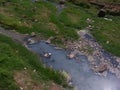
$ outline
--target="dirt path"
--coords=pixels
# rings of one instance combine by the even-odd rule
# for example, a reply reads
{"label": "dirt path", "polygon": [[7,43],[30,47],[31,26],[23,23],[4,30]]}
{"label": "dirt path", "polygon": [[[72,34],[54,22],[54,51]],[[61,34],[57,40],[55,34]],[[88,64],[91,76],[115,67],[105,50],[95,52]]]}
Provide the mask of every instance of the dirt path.
{"label": "dirt path", "polygon": [[6,36],[10,37],[14,40],[20,42],[18,43],[24,44],[24,42],[25,44],[24,39],[27,35],[21,34],[13,30],[6,30],[0,27],[0,33]]}

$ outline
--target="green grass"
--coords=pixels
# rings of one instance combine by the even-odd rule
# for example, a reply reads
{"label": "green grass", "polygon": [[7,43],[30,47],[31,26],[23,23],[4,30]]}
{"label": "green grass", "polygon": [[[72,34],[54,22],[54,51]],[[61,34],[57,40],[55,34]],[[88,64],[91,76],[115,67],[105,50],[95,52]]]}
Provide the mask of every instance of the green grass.
{"label": "green grass", "polygon": [[[111,17],[113,21],[107,21],[102,18],[96,18],[95,21],[94,25],[95,27],[93,31],[92,30],[92,34],[96,37],[97,41],[100,41],[98,42],[102,44],[105,49],[113,54],[118,55],[116,56],[120,56],[120,39],[119,41],[120,37],[120,29],[119,31],[120,27],[120,17]],[[108,44],[105,42],[109,41],[109,44]]]}
{"label": "green grass", "polygon": [[[80,7],[67,2],[66,4],[67,8],[63,9],[63,11],[59,14],[58,15],[57,9],[54,5],[48,2],[45,2],[41,0],[39,0],[39,2],[34,3],[29,0],[22,1],[20,0],[13,0],[9,2],[6,1],[8,0],[1,0],[0,3],[4,2],[3,1],[7,3],[4,5],[0,4],[0,22],[2,26],[8,29],[14,29],[19,32],[22,33],[29,33],[34,32],[39,33],[40,36],[45,38],[46,39],[52,36],[54,37],[54,40],[52,40],[52,43],[57,44],[62,44],[67,40],[78,40],[79,37],[78,36],[76,32],[76,28],[78,30],[86,28],[89,25],[85,22],[87,18],[91,18],[96,21],[93,24],[94,28],[95,27],[93,31],[91,31],[91,32],[102,46],[107,50],[113,54],[120,56],[119,49],[120,45],[119,36],[119,24],[120,22],[119,17],[114,17],[108,16],[114,20],[112,22],[108,21],[103,20],[105,19],[99,18],[97,16],[98,11],[95,7],[91,6],[90,8],[83,8],[82,6]],[[106,41],[110,41],[110,44],[105,44]],[[76,2],[79,2],[79,0],[76,0]],[[80,1],[80,3],[82,2],[84,1]],[[84,3],[86,2],[85,0]]]}
{"label": "green grass", "polygon": [[[76,40],[76,38],[78,38],[77,34],[74,29],[68,28],[67,29],[69,30],[66,30],[66,27],[63,25],[61,23],[58,19],[58,16],[56,7],[49,3],[45,2],[41,1],[43,0],[38,1],[40,2],[34,3],[29,0],[24,1],[24,2],[20,0],[13,0],[9,3],[7,2],[5,3],[9,5],[5,5],[5,6],[1,4],[1,5],[0,8],[0,22],[3,27],[9,29],[16,29],[18,32],[23,33],[29,33],[34,32],[38,33],[45,38],[50,38],[48,37],[53,36],[57,38],[57,39],[52,42],[59,43],[63,43],[64,41],[58,40],[62,38],[67,39],[72,39]],[[2,1],[0,1],[0,3],[2,3]],[[72,36],[74,35],[75,37]],[[64,32],[65,30],[65,34]],[[60,41],[62,42],[59,42]]]}
{"label": "green grass", "polygon": [[[10,29],[14,29],[19,32],[22,33],[29,33],[34,32],[39,33],[41,37],[48,38],[53,35],[54,39],[55,40],[52,40],[53,43],[58,44],[62,44],[67,40],[76,40],[79,38],[77,34],[75,29],[79,29],[77,30],[83,29],[87,26],[86,19],[89,18],[93,19],[95,22],[91,25],[95,26],[91,32],[97,40],[106,50],[115,55],[120,56],[120,26],[120,16],[116,17],[108,16],[106,16],[110,18],[114,21],[107,21],[102,18],[98,18],[97,15],[97,9],[93,7],[89,8],[85,8],[76,6],[70,3],[66,3],[67,7],[59,14],[57,14],[57,10],[55,6],[52,4],[48,2],[43,2],[42,0],[38,1],[40,2],[34,3],[29,0],[23,0],[25,1],[19,0],[12,0],[8,3],[7,0],[0,0],[0,24],[5,28]],[[36,55],[30,52],[22,46],[14,42],[9,38],[2,35],[0,35],[0,90],[16,90],[19,88],[14,79],[14,72],[23,70],[24,67],[26,67],[31,71],[35,69],[36,69],[37,73],[35,74],[31,73],[30,75],[36,80],[46,82],[53,81],[58,84],[60,84],[64,86],[66,86],[65,80],[60,74],[60,73],[54,71],[48,68],[44,68]],[[2,2],[6,2],[5,6],[4,4],[3,6]],[[105,43],[109,40],[109,44]]]}
{"label": "green grass", "polygon": [[54,83],[60,84],[64,86],[68,86],[67,85],[65,82],[65,78],[61,76],[62,75],[58,72],[52,70],[48,68],[44,68],[37,55],[34,54],[30,52],[24,47],[16,43],[9,38],[2,35],[0,35],[0,90],[18,90],[18,86],[17,86],[13,76],[14,76],[14,73],[17,72],[24,70],[24,66],[25,67],[30,71],[34,70],[34,68],[37,72],[35,74],[33,73],[28,73],[34,77],[32,78],[37,78],[37,81],[43,81],[44,83],[48,81],[48,82],[51,81],[56,82]]}
{"label": "green grass", "polygon": [[59,19],[65,26],[68,26],[73,28],[80,29],[85,28],[87,25],[87,23],[85,22],[88,17],[89,19],[90,15],[86,13],[85,9],[82,9],[84,8],[73,6],[75,5],[67,4],[69,5],[68,8],[64,9],[62,13],[60,14]]}

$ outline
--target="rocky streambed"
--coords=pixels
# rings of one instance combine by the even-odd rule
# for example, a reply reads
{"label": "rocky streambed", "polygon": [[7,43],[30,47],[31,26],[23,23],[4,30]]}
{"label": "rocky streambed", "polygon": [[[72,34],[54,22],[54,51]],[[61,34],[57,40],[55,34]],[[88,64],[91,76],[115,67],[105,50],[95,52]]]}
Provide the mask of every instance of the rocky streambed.
{"label": "rocky streambed", "polygon": [[[120,90],[119,82],[120,84],[119,74],[120,70],[119,69],[119,58],[114,56],[113,56],[104,50],[95,40],[86,30],[81,30],[81,31],[77,33],[79,34],[81,38],[82,39],[77,42],[72,42],[70,45],[70,41],[68,46],[69,48],[69,50],[60,49],[56,49],[56,47],[47,43],[43,41],[38,42],[34,44],[28,44],[28,48],[37,53],[42,57],[43,63],[53,68],[53,69],[62,71],[63,70],[69,74],[71,78],[71,82],[73,86],[75,86],[77,90]],[[87,48],[88,46],[92,48],[92,50],[90,54],[85,51],[84,48]],[[51,53],[51,56],[49,58],[44,56],[45,52],[50,53]],[[81,49],[82,49],[84,50],[82,52]],[[69,58],[68,56],[69,54]]]}
{"label": "rocky streambed", "polygon": [[[2,27],[0,30],[0,33],[10,37],[16,41],[18,41],[19,42],[30,50],[37,53],[42,58],[42,62],[46,65],[51,67],[56,70],[63,71],[67,72],[69,74],[70,78],[69,84],[75,87],[76,89],[77,90],[120,90],[120,84],[119,86],[120,81],[119,76],[120,71],[119,68],[120,62],[119,58],[110,54],[103,49],[96,41],[88,31],[84,30],[79,31],[78,33],[80,36],[81,37],[79,41],[75,42],[68,42],[67,44],[68,48],[67,50],[63,49],[59,49],[59,48],[53,45],[49,44],[44,41],[40,40],[40,41],[34,38],[34,34],[33,36],[31,36],[20,34],[14,31],[8,30],[4,30]],[[91,48],[90,49],[90,50],[87,49]],[[48,55],[46,54],[49,53]]]}

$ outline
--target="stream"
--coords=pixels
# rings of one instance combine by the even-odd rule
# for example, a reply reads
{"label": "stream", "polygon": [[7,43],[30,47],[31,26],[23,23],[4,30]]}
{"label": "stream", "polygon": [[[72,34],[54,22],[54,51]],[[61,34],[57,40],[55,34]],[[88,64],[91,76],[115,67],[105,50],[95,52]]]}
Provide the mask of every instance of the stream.
{"label": "stream", "polygon": [[[88,56],[83,54],[78,53],[77,56],[78,59],[77,60],[74,58],[70,59],[66,56],[68,55],[70,51],[68,50],[60,49],[56,49],[56,46],[49,44],[48,44],[44,41],[38,41],[35,43],[30,44],[26,44],[26,40],[30,39],[28,38],[26,39],[27,36],[18,33],[14,31],[9,30],[5,30],[2,28],[0,28],[0,33],[10,37],[15,40],[20,42],[20,43],[26,47],[30,50],[38,54],[42,58],[42,62],[46,65],[51,67],[56,70],[63,71],[63,70],[69,74],[72,79],[72,84],[76,89],[77,90],[120,90],[120,79],[117,78],[116,75],[108,71],[107,75],[105,77],[97,74],[91,69],[90,63],[88,59]],[[110,54],[109,54],[105,51],[101,51],[103,56],[107,59],[110,59],[112,64],[116,65],[119,64],[119,63],[114,60],[113,61]],[[43,57],[46,52],[48,52],[52,54],[50,58]],[[53,3],[57,8],[58,6],[58,12],[60,13],[63,8],[61,8],[58,4],[54,3]],[[94,37],[91,37],[87,34],[86,34],[83,36],[91,40]],[[100,48],[97,45],[95,46],[98,48]],[[47,0],[44,1],[48,2]]]}
{"label": "stream", "polygon": [[[88,56],[82,54],[78,54],[77,57],[80,59],[78,60],[74,59],[70,59],[65,56],[69,53],[68,49],[67,51],[63,49],[56,49],[56,46],[54,46],[50,44],[48,44],[44,41],[38,41],[35,43],[31,44],[27,44],[26,47],[30,50],[36,53],[41,56],[42,60],[42,62],[48,66],[52,67],[53,69],[62,71],[63,70],[68,73],[71,77],[72,79],[72,83],[75,88],[76,86],[76,90],[120,90],[120,79],[117,78],[113,73],[109,72],[108,73],[106,77],[100,76],[95,73],[91,68],[90,66],[90,62],[88,60]],[[9,30],[5,30],[2,28],[0,28],[0,33],[9,37],[10,37],[16,41],[18,41],[23,45],[25,45],[26,41],[25,40],[28,36],[21,34],[18,33],[14,31]],[[45,52],[48,52],[52,53],[51,57],[49,58],[47,58],[43,56]],[[29,39],[28,37],[27,39]]]}
{"label": "stream", "polygon": [[[44,63],[49,66],[51,66],[54,68],[52,69],[61,70],[59,71],[63,70],[69,73],[72,79],[73,86],[75,86],[77,90],[120,90],[120,84],[119,86],[120,80],[118,79],[117,79],[115,75],[111,73],[107,74],[107,76],[106,77],[102,77],[95,74],[90,68],[87,56],[83,55],[78,55],[78,56],[80,60],[80,61],[75,60],[77,59],[68,59],[66,56],[68,52],[64,50],[65,49],[59,50],[55,49],[55,46],[50,45],[45,43],[44,41],[40,41],[40,42],[33,44],[28,45],[29,48],[34,52],[35,52],[41,56],[42,58],[43,63]],[[44,52],[48,52],[52,53],[52,54],[51,58],[47,58],[43,57],[44,53]]]}

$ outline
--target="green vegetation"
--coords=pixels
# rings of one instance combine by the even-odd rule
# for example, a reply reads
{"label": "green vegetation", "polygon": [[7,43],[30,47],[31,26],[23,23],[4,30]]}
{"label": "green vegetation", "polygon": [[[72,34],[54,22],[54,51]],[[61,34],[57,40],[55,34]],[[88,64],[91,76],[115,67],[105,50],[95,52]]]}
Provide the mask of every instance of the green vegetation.
{"label": "green vegetation", "polygon": [[68,8],[64,9],[62,13],[60,14],[59,19],[64,25],[75,29],[81,29],[85,28],[88,24],[86,23],[86,19],[90,17],[91,17],[91,15],[85,12],[87,11],[81,7],[77,7],[71,4],[67,4],[69,5]]}
{"label": "green vegetation", "polygon": [[[56,82],[54,83],[60,84],[64,86],[66,86],[64,77],[62,77],[60,73],[52,70],[53,69],[46,68],[45,69],[36,55],[30,52],[24,47],[14,42],[9,38],[2,35],[0,35],[0,90],[18,90],[19,87],[18,86],[15,81],[14,77],[15,77],[16,72],[21,72],[26,70],[26,73],[27,71],[28,75],[30,75],[34,82],[43,83],[47,83],[51,81]],[[37,70],[36,71],[34,74],[33,70]],[[22,79],[22,75],[21,77],[18,79]]]}
{"label": "green vegetation", "polygon": [[[76,0],[75,4],[77,4],[77,5],[73,5],[72,3],[67,2],[66,4],[67,8],[63,9],[60,15],[57,11],[57,9],[53,4],[39,0],[39,2],[33,2],[30,0],[0,0],[0,25],[5,28],[10,29],[14,29],[19,32],[22,33],[29,33],[34,32],[39,33],[40,37],[44,37],[46,39],[52,36],[54,37],[53,43],[58,44],[62,44],[67,40],[77,40],[78,38],[78,34],[77,36],[76,30],[80,30],[85,28],[89,25],[86,23],[86,19],[89,18],[93,19],[95,22],[91,25],[95,27],[91,31],[91,32],[100,44],[108,51],[115,55],[120,56],[120,39],[120,17],[118,16],[115,17],[111,16],[107,16],[107,17],[112,19],[112,21],[106,20],[102,18],[98,18],[97,15],[98,10],[94,7],[92,6],[88,7],[85,0],[80,1],[79,6]],[[39,83],[44,83],[52,81],[56,83],[61,85],[66,86],[65,80],[60,74],[60,73],[54,71],[48,68],[44,68],[40,61],[39,61],[37,56],[30,52],[22,46],[14,42],[10,39],[9,38],[2,35],[0,35],[0,90],[17,90],[19,87],[15,81],[14,76],[16,72],[20,72],[24,71],[24,67],[26,67],[27,71],[30,75],[32,79]],[[36,70],[36,73],[33,73],[33,70]],[[73,2],[74,0],[71,0]],[[110,43],[105,43],[108,42]]]}
{"label": "green vegetation", "polygon": [[[103,46],[106,50],[118,56],[120,56],[120,39],[119,41],[120,37],[120,29],[119,31],[120,27],[120,17],[109,17],[113,20],[112,21],[108,21],[101,18],[96,18],[95,21],[94,26],[95,26],[93,31],[92,32],[92,33],[96,38]],[[108,42],[110,43],[107,43]]]}
{"label": "green vegetation", "polygon": [[[79,5],[74,5],[71,3],[66,3],[67,8],[63,9],[61,13],[59,14],[57,10],[56,6],[49,2],[45,2],[42,0],[37,1],[39,2],[33,2],[29,0],[22,1],[20,0],[13,0],[8,2],[8,0],[1,0],[0,3],[0,21],[1,25],[8,29],[14,29],[21,33],[28,33],[35,32],[40,34],[40,37],[48,38],[51,36],[55,37],[54,38],[54,40],[52,40],[53,43],[58,44],[62,44],[67,40],[77,40],[78,38],[78,34],[77,36],[76,30],[78,30],[86,28],[89,25],[86,23],[86,19],[89,18],[90,18],[96,21],[92,24],[94,27],[94,28],[91,32],[95,37],[98,41],[105,49],[118,56],[120,56],[120,43],[119,38],[120,34],[119,30],[120,22],[120,17],[116,17],[108,16],[107,17],[112,19],[112,21],[107,21],[102,18],[98,18],[97,15],[98,11],[95,6],[90,6],[90,8],[84,8],[84,6]],[[78,2],[82,3],[87,4],[87,1],[81,0],[82,1],[76,0],[68,0],[74,3],[78,3]],[[104,43],[107,41],[111,41],[110,42],[109,44]],[[110,0],[106,0],[104,1],[108,1]],[[55,1],[57,0],[52,0]]]}
{"label": "green vegetation", "polygon": [[[54,40],[54,42],[59,42],[61,38],[63,38],[63,40],[67,39],[71,39],[76,40],[78,37],[76,33],[73,29],[69,28],[67,28],[62,24],[61,23],[58,19],[57,15],[57,11],[56,7],[49,3],[45,2],[41,0],[42,1],[36,2],[36,3],[29,0],[22,1],[20,0],[13,0],[8,2],[7,0],[2,0],[4,1],[0,1],[0,21],[1,25],[8,29],[15,29],[19,32],[24,33],[29,33],[34,32],[38,33],[45,38],[47,38],[51,36],[53,36],[57,39]],[[60,43],[65,42],[63,41],[61,41]],[[5,2],[4,3],[4,4],[1,3]]]}

